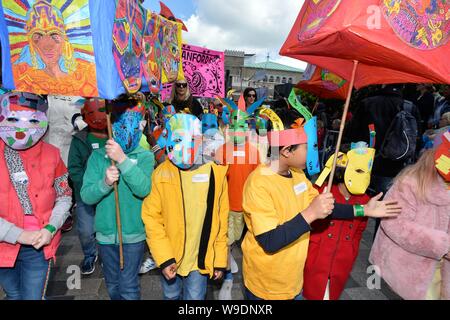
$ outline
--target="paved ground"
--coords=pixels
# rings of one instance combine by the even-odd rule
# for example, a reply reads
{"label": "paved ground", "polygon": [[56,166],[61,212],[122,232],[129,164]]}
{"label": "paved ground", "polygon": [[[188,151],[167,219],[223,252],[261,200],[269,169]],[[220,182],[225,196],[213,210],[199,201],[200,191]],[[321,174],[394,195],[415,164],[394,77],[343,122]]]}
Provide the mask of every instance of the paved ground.
{"label": "paved ground", "polygon": [[[106,287],[99,263],[93,275],[81,278],[81,289],[69,289],[67,283],[68,278],[73,274],[69,270],[81,262],[83,256],[75,228],[74,228],[71,232],[64,234],[62,244],[59,249],[56,264],[53,268],[47,292],[48,299],[53,300],[109,300]],[[380,290],[369,290],[366,285],[367,279],[370,274],[367,273],[368,259],[373,236],[374,223],[371,220],[366,231],[363,236],[360,247],[360,252],[345,290],[341,297],[342,300],[395,300],[400,298],[392,292],[383,281]],[[160,281],[160,272],[156,269],[141,277],[142,298],[146,300],[158,300],[162,298],[162,291]],[[239,300],[243,299],[243,295],[242,276],[240,272],[234,276],[235,279],[232,294],[233,299]],[[218,293],[220,288],[220,284],[210,283],[208,287],[207,299],[217,299]],[[232,252],[240,266],[242,259],[242,253],[239,248],[235,248]],[[0,300],[4,295],[1,289],[0,290]]]}

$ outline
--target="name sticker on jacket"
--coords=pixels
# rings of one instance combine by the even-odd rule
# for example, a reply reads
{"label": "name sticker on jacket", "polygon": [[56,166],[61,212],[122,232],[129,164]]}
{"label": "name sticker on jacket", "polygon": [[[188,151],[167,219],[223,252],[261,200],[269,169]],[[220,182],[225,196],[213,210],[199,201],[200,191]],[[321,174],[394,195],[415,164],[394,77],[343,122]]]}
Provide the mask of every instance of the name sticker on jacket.
{"label": "name sticker on jacket", "polygon": [[298,195],[306,191],[307,190],[307,186],[305,182],[303,182],[294,186],[294,191],[296,195]]}
{"label": "name sticker on jacket", "polygon": [[204,183],[209,181],[209,174],[198,174],[194,176],[193,175],[192,182],[195,183]]}
{"label": "name sticker on jacket", "polygon": [[138,159],[130,159],[131,162],[135,165],[139,164],[138,163]]}
{"label": "name sticker on jacket", "polygon": [[94,150],[99,149],[100,145],[99,147],[99,143],[92,143],[91,145]]}
{"label": "name sticker on jacket", "polygon": [[27,184],[28,182],[28,177],[25,171],[20,171],[22,172],[17,172],[13,174],[13,178],[15,182],[23,184]]}
{"label": "name sticker on jacket", "polygon": [[245,157],[246,154],[245,151],[234,151],[233,154],[234,157]]}

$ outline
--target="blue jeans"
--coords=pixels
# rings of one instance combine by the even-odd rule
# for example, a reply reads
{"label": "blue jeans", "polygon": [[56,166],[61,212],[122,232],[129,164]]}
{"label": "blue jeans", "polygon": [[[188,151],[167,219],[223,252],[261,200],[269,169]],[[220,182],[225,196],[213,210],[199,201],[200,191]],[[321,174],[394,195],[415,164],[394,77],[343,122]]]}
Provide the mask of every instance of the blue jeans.
{"label": "blue jeans", "polygon": [[22,245],[20,250],[14,268],[0,268],[0,286],[5,290],[7,300],[44,300],[47,283],[50,272],[50,262],[46,260],[42,249],[37,250],[30,246],[24,246]]}
{"label": "blue jeans", "polygon": [[120,271],[119,245],[107,245],[99,244],[99,254],[103,264],[103,271],[108,292],[111,300],[140,300],[140,283],[138,275],[146,242],[142,241],[134,244],[123,244],[124,265],[124,269]]}
{"label": "blue jeans", "polygon": [[175,278],[168,281],[163,275],[162,277],[162,283],[164,300],[205,300],[207,287],[207,276],[201,274],[197,271],[191,271],[189,275],[185,277],[177,275]]}
{"label": "blue jeans", "polygon": [[[254,295],[251,291],[246,288],[245,289],[245,299],[248,300],[255,301],[264,300]],[[299,294],[291,300],[304,300],[303,295],[302,297],[302,292]]]}
{"label": "blue jeans", "polygon": [[77,229],[79,238],[84,255],[86,259],[90,258],[94,258],[97,254],[96,242],[94,226],[95,212],[94,206],[88,205],[81,201],[77,201],[76,205],[76,209]]}

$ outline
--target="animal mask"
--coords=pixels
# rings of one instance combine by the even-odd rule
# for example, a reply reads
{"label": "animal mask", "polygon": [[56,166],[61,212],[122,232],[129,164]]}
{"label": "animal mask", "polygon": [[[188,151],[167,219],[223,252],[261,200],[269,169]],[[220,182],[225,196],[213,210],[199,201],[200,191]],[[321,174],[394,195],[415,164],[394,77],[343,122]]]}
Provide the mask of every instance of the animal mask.
{"label": "animal mask", "polygon": [[[372,167],[375,155],[375,148],[369,148],[365,142],[360,142],[352,145],[352,149],[346,154],[340,152],[338,153],[337,166],[345,170],[344,177],[344,182],[349,192],[355,195],[361,195],[365,193],[370,183]],[[330,173],[335,155],[332,155],[328,160],[322,172],[316,182],[319,187],[322,186],[325,180]]]}

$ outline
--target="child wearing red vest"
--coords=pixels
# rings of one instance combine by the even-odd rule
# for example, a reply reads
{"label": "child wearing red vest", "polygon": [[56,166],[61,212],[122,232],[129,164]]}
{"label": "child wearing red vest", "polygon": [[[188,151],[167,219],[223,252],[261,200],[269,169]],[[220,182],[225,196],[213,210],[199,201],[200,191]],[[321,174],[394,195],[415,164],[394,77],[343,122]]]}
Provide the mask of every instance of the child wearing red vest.
{"label": "child wearing red vest", "polygon": [[0,209],[0,285],[5,291],[8,300],[38,300],[44,298],[51,265],[50,261],[55,258],[61,237],[60,229],[67,217],[71,206],[72,192],[68,184],[68,174],[58,149],[40,140],[48,128],[48,120],[45,113],[48,106],[47,101],[37,95],[25,93],[8,93],[0,97],[1,112],[0,117],[0,179],[0,201],[2,205]]}

